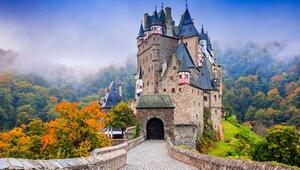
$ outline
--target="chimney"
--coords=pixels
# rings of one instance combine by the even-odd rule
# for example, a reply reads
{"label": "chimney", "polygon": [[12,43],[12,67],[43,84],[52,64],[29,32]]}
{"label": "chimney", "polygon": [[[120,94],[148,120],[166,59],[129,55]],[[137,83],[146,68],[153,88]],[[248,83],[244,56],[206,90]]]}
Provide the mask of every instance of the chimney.
{"label": "chimney", "polygon": [[168,22],[168,20],[172,21],[171,8],[170,7],[166,7],[165,9],[166,13],[166,19]]}
{"label": "chimney", "polygon": [[122,87],[120,83],[118,87],[119,89],[119,94],[122,98]]}
{"label": "chimney", "polygon": [[144,30],[146,30],[147,23],[148,21],[148,13],[145,13],[144,16]]}

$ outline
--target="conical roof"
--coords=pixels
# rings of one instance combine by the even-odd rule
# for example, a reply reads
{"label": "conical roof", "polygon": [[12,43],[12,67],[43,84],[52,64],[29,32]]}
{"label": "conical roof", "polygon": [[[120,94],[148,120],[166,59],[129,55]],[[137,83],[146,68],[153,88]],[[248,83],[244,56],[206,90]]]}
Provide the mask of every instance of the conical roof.
{"label": "conical roof", "polygon": [[196,28],[195,27],[189,12],[187,8],[186,10],[182,16],[180,21],[178,35],[180,37],[186,37],[197,36],[198,34],[198,32]]}
{"label": "conical roof", "polygon": [[145,36],[144,35],[144,31],[142,23],[141,23],[138,36],[137,38]]}
{"label": "conical roof", "polygon": [[116,82],[112,81],[109,87],[109,92],[106,94],[103,105],[102,104],[101,108],[110,108],[115,106],[119,103],[123,101],[122,95],[121,97],[120,94],[119,88]]}

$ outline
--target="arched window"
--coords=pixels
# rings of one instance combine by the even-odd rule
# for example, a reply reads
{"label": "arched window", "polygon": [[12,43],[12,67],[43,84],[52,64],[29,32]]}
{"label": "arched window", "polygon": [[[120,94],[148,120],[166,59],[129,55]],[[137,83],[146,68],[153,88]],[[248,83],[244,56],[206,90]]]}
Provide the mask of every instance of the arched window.
{"label": "arched window", "polygon": [[173,66],[173,70],[176,70],[176,66]]}

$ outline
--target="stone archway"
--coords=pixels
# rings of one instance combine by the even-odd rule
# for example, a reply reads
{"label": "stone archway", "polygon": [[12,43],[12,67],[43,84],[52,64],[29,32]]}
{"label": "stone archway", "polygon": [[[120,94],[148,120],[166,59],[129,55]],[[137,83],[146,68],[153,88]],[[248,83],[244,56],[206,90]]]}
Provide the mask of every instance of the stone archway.
{"label": "stone archway", "polygon": [[146,131],[147,135],[147,139],[164,140],[164,125],[162,121],[163,120],[161,120],[157,118],[151,118],[147,123]]}

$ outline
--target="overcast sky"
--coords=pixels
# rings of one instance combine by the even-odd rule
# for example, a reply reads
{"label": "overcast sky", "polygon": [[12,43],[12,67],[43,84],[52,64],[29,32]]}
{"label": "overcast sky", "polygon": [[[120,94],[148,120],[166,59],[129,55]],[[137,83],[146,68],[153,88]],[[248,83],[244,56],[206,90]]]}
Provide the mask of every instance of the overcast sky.
{"label": "overcast sky", "polygon": [[[22,56],[30,61],[48,61],[74,67],[96,69],[113,63],[119,65],[123,63],[129,58],[135,60],[136,48],[136,38],[141,20],[145,12],[153,14],[155,4],[159,10],[163,1],[164,7],[169,6],[172,8],[173,16],[177,25],[181,15],[185,9],[185,0],[147,0],[142,1],[130,0],[37,0],[0,0],[0,49],[12,49],[18,51]],[[203,25],[209,31],[212,41],[224,48],[229,44],[251,41],[256,42],[280,41],[287,44],[289,52],[300,53],[300,1],[295,0],[188,0],[188,8],[195,23],[198,29]]]}

